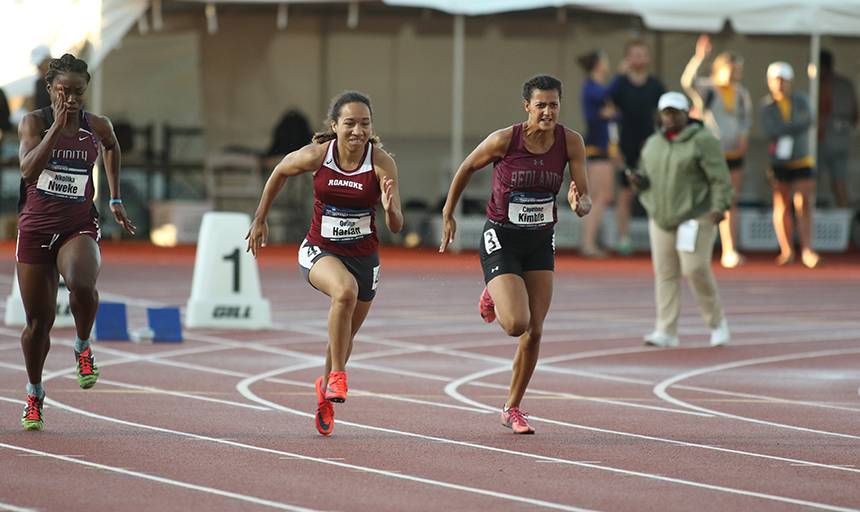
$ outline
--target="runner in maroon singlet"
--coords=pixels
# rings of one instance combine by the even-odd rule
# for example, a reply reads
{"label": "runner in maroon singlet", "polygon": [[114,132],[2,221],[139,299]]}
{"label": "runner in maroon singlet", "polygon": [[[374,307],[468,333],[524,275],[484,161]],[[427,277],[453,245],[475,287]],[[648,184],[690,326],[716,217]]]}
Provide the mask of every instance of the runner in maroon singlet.
{"label": "runner in maroon singlet", "polygon": [[372,112],[369,98],[355,92],[347,92],[334,99],[328,118],[329,129],[314,136],[313,143],[287,155],[275,168],[264,189],[261,200],[248,235],[248,249],[256,256],[267,241],[268,233],[266,218],[277,195],[289,178],[305,173],[313,173],[315,204],[311,228],[299,251],[299,263],[305,279],[315,288],[332,298],[328,319],[329,342],[327,347],[325,372],[316,382],[318,405],[315,420],[318,431],[327,436],[333,429],[333,404],[346,401],[347,387],[345,367],[351,353],[354,337],[367,316],[376,291],[379,274],[378,240],[375,222],[376,205],[381,200],[388,228],[395,233],[401,230],[403,223],[397,184],[397,170],[394,160],[382,149],[378,138],[372,134]]}
{"label": "runner in maroon singlet", "polygon": [[454,178],[443,211],[444,230],[440,253],[453,241],[456,230],[454,211],[461,195],[475,172],[492,163],[494,170],[491,198],[487,208],[488,220],[484,229],[480,252],[486,287],[478,304],[484,321],[492,322],[496,317],[508,336],[519,336],[519,345],[514,359],[512,380],[507,401],[502,411],[502,424],[519,434],[533,434],[535,429],[528,425],[527,414],[520,412],[519,407],[537,362],[543,325],[552,297],[554,261],[554,240],[553,227],[557,220],[555,199],[564,178],[564,167],[569,164],[571,181],[567,199],[578,216],[585,216],[591,209],[585,165],[585,149],[581,135],[557,123],[561,98],[561,81],[542,74],[527,81],[523,89],[524,106],[529,118],[526,122],[494,132],[465,159]]}
{"label": "runner in maroon singlet", "polygon": [[46,79],[53,106],[26,114],[19,127],[21,173],[22,177],[19,204],[18,243],[16,252],[18,281],[26,316],[26,325],[22,334],[22,344],[29,381],[27,401],[21,425],[27,430],[40,430],[43,425],[42,410],[44,391],[41,383],[43,366],[50,347],[50,332],[55,318],[59,278],[61,274],[70,293],[70,306],[76,328],[76,355],[79,385],[85,389],[92,387],[98,378],[98,369],[93,357],[89,339],[98,307],[96,282],[100,267],[98,212],[94,206],[93,166],[101,146],[111,196],[110,207],[115,219],[128,232],[133,234],[135,228],[128,219],[120,199],[119,179],[120,150],[109,119],[83,111],[82,106],[90,77],[86,62],[66,53],[59,59],[52,59]]}

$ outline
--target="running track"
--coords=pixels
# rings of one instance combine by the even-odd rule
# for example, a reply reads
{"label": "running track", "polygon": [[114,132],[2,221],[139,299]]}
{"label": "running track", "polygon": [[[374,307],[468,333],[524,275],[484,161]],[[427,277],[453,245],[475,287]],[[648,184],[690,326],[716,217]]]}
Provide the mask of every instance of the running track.
{"label": "running track", "polygon": [[[545,327],[541,360],[523,404],[538,434],[517,437],[499,425],[499,410],[505,399],[515,345],[497,325],[481,323],[475,307],[482,287],[476,254],[439,255],[433,250],[383,249],[381,288],[349,363],[350,396],[336,411],[335,431],[325,438],[314,430],[314,381],[322,369],[328,300],[301,280],[293,247],[266,247],[259,261],[264,295],[272,301],[275,327],[261,332],[186,330],[183,344],[95,343],[101,378],[93,390],[79,390],[75,380],[71,329],[55,329],[45,372],[47,396],[44,431],[26,433],[19,428],[26,378],[19,342],[20,329],[0,326],[0,511],[261,511],[475,511],[565,510],[632,511],[791,511],[860,509],[860,260],[856,253],[831,256],[820,269],[775,268],[772,254],[753,256],[748,264],[733,271],[715,267],[734,340],[728,347],[713,349],[686,287],[679,350],[644,347],[641,336],[653,328],[653,284],[648,256],[594,262],[568,254],[558,254],[554,299]],[[158,249],[145,245],[104,243],[101,299],[127,302],[131,329],[142,327],[147,305],[184,306],[190,292],[194,248]],[[0,296],[11,291],[14,246],[0,244]]]}

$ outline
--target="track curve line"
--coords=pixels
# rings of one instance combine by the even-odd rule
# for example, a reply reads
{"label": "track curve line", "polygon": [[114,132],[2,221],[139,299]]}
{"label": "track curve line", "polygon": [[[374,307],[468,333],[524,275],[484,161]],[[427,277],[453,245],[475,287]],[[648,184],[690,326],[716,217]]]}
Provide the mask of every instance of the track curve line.
{"label": "track curve line", "polygon": [[860,436],[820,430],[773,422],[731,414],[694,405],[671,396],[668,392],[668,388],[680,382],[696,376],[742,367],[804,359],[855,354],[860,354],[860,348],[851,349],[829,350],[775,356],[738,361],[696,369],[682,373],[658,383],[653,389],[654,394],[664,400],[675,405],[725,418],[729,418],[764,425],[824,435],[860,440]]}

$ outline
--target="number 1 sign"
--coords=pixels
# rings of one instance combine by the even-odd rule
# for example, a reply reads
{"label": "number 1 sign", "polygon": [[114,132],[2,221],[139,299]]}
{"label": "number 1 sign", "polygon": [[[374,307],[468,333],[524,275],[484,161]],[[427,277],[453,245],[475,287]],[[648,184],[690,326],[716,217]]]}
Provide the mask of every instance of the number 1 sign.
{"label": "number 1 sign", "polygon": [[262,298],[258,268],[252,255],[243,249],[247,243],[244,238],[250,226],[250,218],[247,214],[228,212],[207,212],[203,217],[198,240],[191,294],[187,304],[185,322],[187,328],[264,329],[271,326],[271,310],[269,301]]}

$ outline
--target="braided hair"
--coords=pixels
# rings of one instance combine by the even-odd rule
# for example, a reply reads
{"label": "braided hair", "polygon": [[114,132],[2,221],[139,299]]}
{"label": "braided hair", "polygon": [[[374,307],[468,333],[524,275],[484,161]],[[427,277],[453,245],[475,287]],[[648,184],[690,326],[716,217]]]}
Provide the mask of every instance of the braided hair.
{"label": "braided hair", "polygon": [[72,73],[77,73],[83,76],[88,84],[91,78],[89,73],[87,64],[84,60],[76,58],[74,55],[67,53],[62,56],[63,57],[50,59],[50,70],[46,73],[45,78],[47,84],[51,85],[56,77],[63,74]]}

